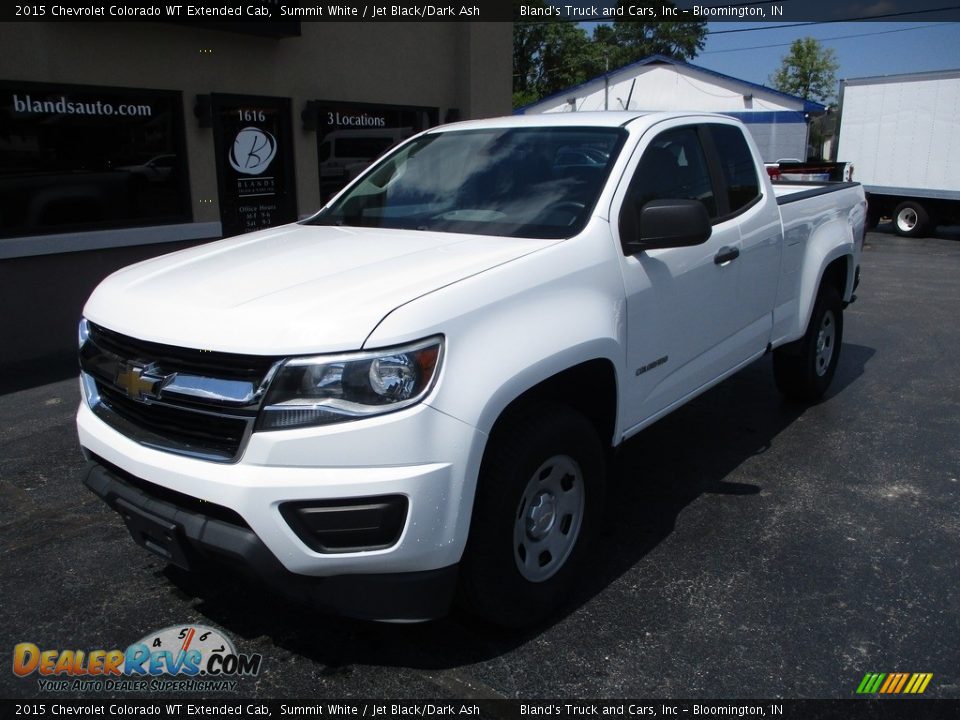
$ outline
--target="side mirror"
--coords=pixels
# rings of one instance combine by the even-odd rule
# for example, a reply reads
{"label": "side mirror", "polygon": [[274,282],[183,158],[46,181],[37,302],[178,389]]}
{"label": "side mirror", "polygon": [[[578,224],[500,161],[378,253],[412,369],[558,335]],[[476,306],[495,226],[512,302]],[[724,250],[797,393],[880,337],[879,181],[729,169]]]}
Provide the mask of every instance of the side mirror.
{"label": "side mirror", "polygon": [[705,206],[697,200],[683,199],[663,199],[646,202],[640,213],[636,239],[628,239],[626,243],[626,252],[633,254],[653,249],[693,246],[706,242],[712,234],[712,228]]}

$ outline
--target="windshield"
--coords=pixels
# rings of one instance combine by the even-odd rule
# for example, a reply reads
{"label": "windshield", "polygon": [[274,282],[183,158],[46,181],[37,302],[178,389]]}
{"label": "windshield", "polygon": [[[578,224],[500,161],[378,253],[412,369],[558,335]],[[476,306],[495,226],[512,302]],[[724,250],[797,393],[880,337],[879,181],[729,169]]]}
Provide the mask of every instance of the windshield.
{"label": "windshield", "polygon": [[355,186],[306,223],[467,233],[530,238],[565,238],[576,234],[586,223],[626,136],[621,128],[545,128],[541,127],[451,131],[421,136],[378,164]]}

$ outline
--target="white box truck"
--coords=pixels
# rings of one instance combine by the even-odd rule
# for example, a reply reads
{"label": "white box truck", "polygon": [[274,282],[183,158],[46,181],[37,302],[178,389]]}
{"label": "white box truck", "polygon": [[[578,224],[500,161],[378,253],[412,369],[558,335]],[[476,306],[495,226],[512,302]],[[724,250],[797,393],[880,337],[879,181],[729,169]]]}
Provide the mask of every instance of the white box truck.
{"label": "white box truck", "polygon": [[869,199],[868,225],[874,225],[883,217],[892,217],[895,232],[907,237],[923,236],[939,225],[960,223],[960,69],[951,70],[842,80],[840,90],[840,130],[835,157],[854,163],[857,180],[863,184]]}

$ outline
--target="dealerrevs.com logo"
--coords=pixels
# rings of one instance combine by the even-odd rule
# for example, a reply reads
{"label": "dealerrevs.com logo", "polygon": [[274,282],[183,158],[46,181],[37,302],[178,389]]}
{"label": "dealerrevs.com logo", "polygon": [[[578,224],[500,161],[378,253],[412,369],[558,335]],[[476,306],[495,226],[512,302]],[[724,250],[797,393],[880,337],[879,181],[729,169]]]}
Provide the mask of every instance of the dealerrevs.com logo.
{"label": "dealerrevs.com logo", "polygon": [[169,626],[148,635],[124,649],[103,650],[41,649],[37,644],[27,642],[16,644],[13,653],[13,673],[23,678],[36,676],[40,691],[57,692],[107,692],[236,691],[240,678],[256,676],[261,670],[262,655],[238,653],[231,639],[219,630],[199,625]]}

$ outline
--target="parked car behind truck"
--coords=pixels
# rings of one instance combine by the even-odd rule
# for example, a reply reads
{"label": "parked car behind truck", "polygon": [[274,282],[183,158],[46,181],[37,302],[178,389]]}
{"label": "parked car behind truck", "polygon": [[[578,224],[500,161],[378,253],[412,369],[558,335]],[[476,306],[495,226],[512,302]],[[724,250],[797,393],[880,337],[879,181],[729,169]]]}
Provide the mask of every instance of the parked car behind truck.
{"label": "parked car behind truck", "polygon": [[837,156],[854,164],[857,178],[864,185],[869,201],[869,226],[876,225],[881,217],[892,217],[894,230],[904,237],[919,237],[933,231],[936,226],[960,223],[960,74],[959,70],[954,70],[843,80],[840,91],[841,109]]}
{"label": "parked car behind truck", "polygon": [[779,390],[795,400],[814,401],[825,392],[837,367],[843,335],[843,311],[857,283],[865,216],[863,189],[853,183],[772,185],[744,125],[723,116],[682,113],[580,113],[527,116],[461,123],[427,130],[398,147],[306,221],[193,248],[123,269],[100,284],[85,307],[79,338],[83,400],[78,413],[79,440],[88,459],[85,483],[121,514],[136,540],[177,566],[218,559],[247,570],[280,590],[348,615],[384,620],[424,620],[447,613],[455,594],[469,610],[497,623],[519,625],[539,621],[556,606],[574,581],[603,515],[606,463],[613,449],[647,426],[771,350]]}

